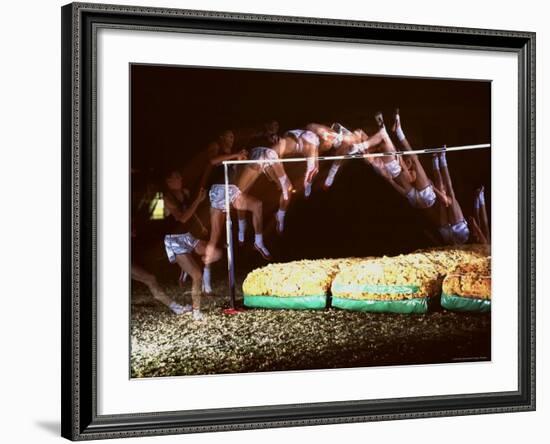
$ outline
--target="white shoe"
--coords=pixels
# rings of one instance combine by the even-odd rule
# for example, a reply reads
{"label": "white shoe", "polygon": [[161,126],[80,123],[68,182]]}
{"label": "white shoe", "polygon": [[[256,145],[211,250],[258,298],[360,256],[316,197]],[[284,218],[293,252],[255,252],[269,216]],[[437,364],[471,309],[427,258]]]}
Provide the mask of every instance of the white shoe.
{"label": "white shoe", "polygon": [[213,294],[213,291],[209,282],[208,285],[203,279],[202,286],[202,292],[206,294]]}
{"label": "white shoe", "polygon": [[312,183],[308,183],[305,185],[304,194],[307,199],[311,194],[312,188]]}
{"label": "white shoe", "polygon": [[192,307],[191,305],[187,305],[183,306],[174,301],[169,305],[170,310],[174,313],[174,314],[179,315],[192,311]]}
{"label": "white shoe", "polygon": [[193,320],[196,321],[201,321],[205,319],[205,316],[200,310],[194,309],[192,311]]}
{"label": "white shoe", "polygon": [[275,218],[276,228],[277,234],[282,235],[283,231],[284,231],[284,217],[279,217],[278,214],[275,214]]}

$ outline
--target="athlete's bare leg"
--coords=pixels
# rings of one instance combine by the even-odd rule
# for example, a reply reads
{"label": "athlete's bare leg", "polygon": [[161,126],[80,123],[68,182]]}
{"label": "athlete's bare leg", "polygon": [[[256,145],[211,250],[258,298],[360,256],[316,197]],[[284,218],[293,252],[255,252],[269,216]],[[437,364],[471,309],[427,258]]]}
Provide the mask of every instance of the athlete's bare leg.
{"label": "athlete's bare leg", "polygon": [[284,229],[284,223],[287,209],[288,209],[293,190],[292,184],[287,176],[282,163],[277,162],[266,169],[266,173],[275,178],[275,181],[281,191],[281,194],[279,200],[279,209],[275,215],[276,223],[276,230],[280,235]]}
{"label": "athlete's bare leg", "polygon": [[304,178],[304,195],[307,199],[310,196],[312,188],[313,181],[319,170],[318,159],[318,147],[315,145],[308,142],[303,141],[303,154],[307,157],[306,164],[306,170]]}
{"label": "athlete's bare leg", "polygon": [[255,234],[254,248],[267,260],[271,260],[271,256],[263,242],[263,207],[261,201],[244,193],[242,193],[234,200],[233,205],[237,210],[248,211],[252,213],[252,218]]}
{"label": "athlete's bare leg", "polygon": [[[427,212],[428,216],[431,216],[432,220],[437,226],[439,228],[443,227],[447,227],[450,223],[449,216],[449,210],[443,203],[443,201],[436,201],[435,208],[434,212]],[[440,173],[439,168],[435,168],[435,164],[438,163],[439,158],[435,153],[433,159],[434,163],[434,167],[436,180],[436,184],[440,181],[442,184],[442,178]],[[443,244],[447,243],[446,242],[445,238],[443,238]]]}
{"label": "athlete's bare leg", "polygon": [[[413,164],[416,174],[415,182],[415,186],[418,190],[422,190],[431,184],[431,182],[426,173],[417,155],[415,154],[410,154],[406,157],[411,160]],[[392,129],[404,151],[412,151],[412,148],[403,131],[401,125],[400,120],[399,109],[397,109],[394,117],[395,119]]]}
{"label": "athlete's bare leg", "polygon": [[465,219],[461,208],[459,203],[456,198],[449,171],[447,163],[446,156],[444,151],[439,154],[439,162],[441,173],[444,183],[446,191],[451,199],[451,205],[448,207],[450,223],[455,224]]}
{"label": "athlete's bare leg", "polygon": [[238,188],[241,192],[246,193],[255,182],[258,178],[261,173],[261,168],[259,164],[257,165],[245,165],[240,173],[237,183]]}
{"label": "athlete's bare leg", "polygon": [[[415,174],[414,180],[416,189],[420,190],[424,189],[432,184],[417,154],[410,154],[406,156],[408,161],[412,163]],[[396,136],[404,150],[405,151],[412,151],[412,148],[402,129],[399,109],[396,109],[392,131]],[[442,188],[436,183],[433,189],[438,198],[442,200],[445,206],[449,206],[451,203],[445,192],[444,188]]]}
{"label": "athlete's bare leg", "polygon": [[275,183],[278,184],[278,177],[274,170],[273,166],[269,166],[271,167],[268,167],[264,170],[267,177],[270,181]]}
{"label": "athlete's bare leg", "polygon": [[406,168],[411,178],[411,183],[414,183],[416,180],[417,174],[416,176],[416,171],[414,163],[411,158],[410,160],[408,156],[403,156],[401,157],[402,163],[402,167]]}
{"label": "athlete's bare leg", "polygon": [[379,111],[375,116],[375,119],[379,127],[379,131],[368,139],[367,143],[372,146],[371,144],[376,143],[380,140],[379,146],[382,152],[395,155],[382,156],[382,160],[384,161],[386,168],[391,168],[392,164],[396,167],[389,171],[393,179],[404,191],[405,195],[413,188],[412,184],[412,179],[407,169],[401,166],[402,162],[395,154],[396,150],[394,145],[386,130],[382,115]]}
{"label": "athlete's bare leg", "polygon": [[[481,233],[481,235],[485,241],[484,243],[490,243],[490,232],[485,202],[484,188],[483,186],[476,190],[476,194],[474,200],[474,215],[475,223],[477,228]],[[480,237],[479,232],[478,234],[476,229],[475,233],[478,238]]]}
{"label": "athlete's bare leg", "polygon": [[[261,173],[261,167],[259,164],[255,165],[250,164],[243,167],[238,179],[237,184],[238,187],[241,192],[246,193],[256,181]],[[238,242],[240,246],[244,245],[246,234],[247,222],[246,215],[246,211],[241,210],[237,210],[238,222]]]}
{"label": "athlete's bare leg", "polygon": [[331,166],[323,184],[323,188],[325,191],[327,190],[331,187],[338,172],[338,171],[342,165],[342,160],[335,160],[331,165]]}
{"label": "athlete's bare leg", "polygon": [[478,243],[484,244],[488,244],[490,242],[481,228],[481,216],[480,207],[479,194],[481,189],[477,189],[474,199],[474,209],[473,216],[469,217],[469,224],[472,230],[473,236]]}
{"label": "athlete's bare leg", "polygon": [[451,204],[451,198],[447,196],[446,190],[440,170],[440,165],[438,153],[434,153],[432,157],[433,173],[435,179],[434,190],[442,203],[444,207],[449,207]]}
{"label": "athlete's bare leg", "polygon": [[482,231],[475,217],[471,216],[469,219],[469,225],[472,229],[473,233],[473,235],[478,243],[484,244],[488,244],[489,242]]}
{"label": "athlete's bare leg", "polygon": [[202,319],[202,314],[200,314],[202,290],[202,271],[200,266],[196,262],[191,254],[176,255],[176,260],[181,269],[191,277],[192,281],[192,297],[193,315],[196,320]]}
{"label": "athlete's bare leg", "polygon": [[[437,153],[434,153],[432,157],[433,172],[435,181],[435,187],[441,190],[445,191],[445,187],[441,173],[440,166],[439,157]],[[448,211],[444,201],[443,201],[443,205],[440,201],[438,206],[439,216],[439,225],[442,226],[449,224]]]}
{"label": "athlete's bare leg", "polygon": [[194,251],[197,255],[201,257],[201,260],[204,265],[203,272],[202,287],[203,293],[212,294],[213,292],[211,284],[211,264],[219,260],[222,254],[221,249],[217,247],[211,250],[209,258],[206,256],[207,246],[208,244],[204,241],[200,240],[195,247]]}
{"label": "athlete's bare leg", "polygon": [[[146,285],[152,294],[155,299],[170,308],[172,304],[179,305],[175,303],[175,301],[166,295],[160,286],[155,276],[147,271],[142,267],[136,264],[131,264],[131,278]],[[172,311],[176,312],[175,310]]]}
{"label": "athlete's bare leg", "polygon": [[[363,141],[367,142],[366,141],[366,136],[364,140],[359,134],[347,141],[342,142],[342,143],[335,153],[336,156],[341,156],[346,155],[351,153],[355,154],[362,151],[358,150],[354,150],[354,144],[358,147],[361,145],[365,147],[364,150],[366,150],[367,144],[362,144]],[[331,187],[337,174],[339,170],[342,166],[344,161],[342,160],[336,160],[332,162],[322,187],[326,191]],[[363,131],[363,135],[365,135]]]}
{"label": "athlete's bare leg", "polygon": [[489,244],[491,239],[490,234],[490,230],[488,220],[487,212],[486,208],[484,191],[484,187],[482,186],[479,192],[478,198],[479,202],[480,211],[481,227],[483,231]]}
{"label": "athlete's bare leg", "polygon": [[288,206],[288,202],[290,199],[293,188],[292,184],[287,175],[282,163],[276,162],[267,169],[268,173],[274,175],[276,179],[276,182],[281,191],[281,199],[287,202],[284,206]]}
{"label": "athlete's bare leg", "polygon": [[477,189],[474,198],[474,206],[473,217],[478,223],[479,226],[480,224],[481,218],[480,213],[478,193],[479,193],[479,189]]}
{"label": "athlete's bare leg", "polygon": [[217,250],[223,231],[225,228],[225,213],[221,210],[214,208],[210,208],[210,213],[211,227],[210,238],[205,250],[204,258],[204,262],[209,264],[213,263],[215,258],[217,254],[216,250]]}

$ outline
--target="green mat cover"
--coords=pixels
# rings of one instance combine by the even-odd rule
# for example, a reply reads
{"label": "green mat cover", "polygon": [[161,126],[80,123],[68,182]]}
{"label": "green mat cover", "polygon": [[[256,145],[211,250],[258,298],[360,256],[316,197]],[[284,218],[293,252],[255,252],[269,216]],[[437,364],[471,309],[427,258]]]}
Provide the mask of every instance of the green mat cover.
{"label": "green mat cover", "polygon": [[332,307],[355,311],[376,312],[387,312],[403,314],[408,314],[415,313],[422,314],[428,312],[428,298],[419,298],[399,300],[367,300],[353,299],[334,297],[333,295],[332,300]]}
{"label": "green mat cover", "polygon": [[415,285],[391,285],[369,284],[340,284],[336,283],[332,285],[332,293],[341,292],[360,293],[383,294],[409,294],[418,293],[419,287]]}
{"label": "green mat cover", "polygon": [[244,294],[244,303],[245,307],[256,308],[285,309],[325,309],[327,304],[327,295],[322,295],[300,296],[289,297],[254,295],[250,295]]}
{"label": "green mat cover", "polygon": [[491,300],[473,298],[463,297],[456,295],[450,295],[442,292],[441,299],[441,306],[446,309],[454,311],[482,312],[490,312],[491,308]]}

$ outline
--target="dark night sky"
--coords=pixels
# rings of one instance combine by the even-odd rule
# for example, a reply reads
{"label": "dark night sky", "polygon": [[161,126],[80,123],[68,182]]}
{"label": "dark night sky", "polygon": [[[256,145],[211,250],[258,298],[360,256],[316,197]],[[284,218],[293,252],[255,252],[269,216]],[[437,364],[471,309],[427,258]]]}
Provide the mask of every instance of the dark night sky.
{"label": "dark night sky", "polygon": [[[329,123],[338,121],[350,128],[363,127],[370,135],[375,129],[373,116],[376,111],[383,111],[387,126],[391,126],[393,109],[400,107],[404,132],[414,148],[491,143],[491,82],[303,73],[133,65],[131,69],[132,167],[142,170],[153,169],[159,171],[169,166],[176,166],[196,172],[200,167],[205,145],[215,138],[217,131],[224,128],[247,128],[257,126],[269,118],[280,121],[282,131],[302,126],[310,122]],[[427,245],[422,230],[428,226],[418,210],[414,210],[359,160],[341,171],[330,194],[317,190],[309,201],[295,202],[289,211],[289,230],[284,239],[277,243],[283,259],[306,256],[388,254]],[[484,183],[490,200],[490,149],[472,152],[448,153],[454,186],[466,216],[472,213],[474,189]],[[328,232],[347,232],[365,241],[355,243],[334,235],[321,248],[317,239]],[[276,200],[277,194],[274,186],[260,179],[256,192]],[[263,205],[268,218],[278,205]],[[430,158],[422,158],[427,172],[431,176]],[[285,250],[285,245],[292,246],[289,250],[301,252],[294,255]],[[299,172],[290,177],[296,181],[302,178]],[[316,182],[324,181],[323,169]]]}

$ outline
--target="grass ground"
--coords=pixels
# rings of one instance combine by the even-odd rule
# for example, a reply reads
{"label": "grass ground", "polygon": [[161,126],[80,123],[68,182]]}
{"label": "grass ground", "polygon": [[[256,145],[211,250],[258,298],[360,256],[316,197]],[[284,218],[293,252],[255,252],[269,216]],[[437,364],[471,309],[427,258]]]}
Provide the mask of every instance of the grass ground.
{"label": "grass ground", "polygon": [[[424,315],[406,315],[352,312],[334,309],[315,311],[269,310],[251,309],[236,315],[223,315],[223,309],[229,305],[226,297],[204,297],[203,304],[207,316],[205,321],[195,323],[189,315],[174,316],[162,305],[153,300],[145,287],[133,282],[131,324],[131,363],[132,377],[169,376],[336,368],[438,363],[490,360],[490,314],[467,314],[436,310]],[[175,286],[165,287],[167,293],[182,303],[190,303],[190,293]],[[215,290],[222,296],[227,282],[221,281]]]}

